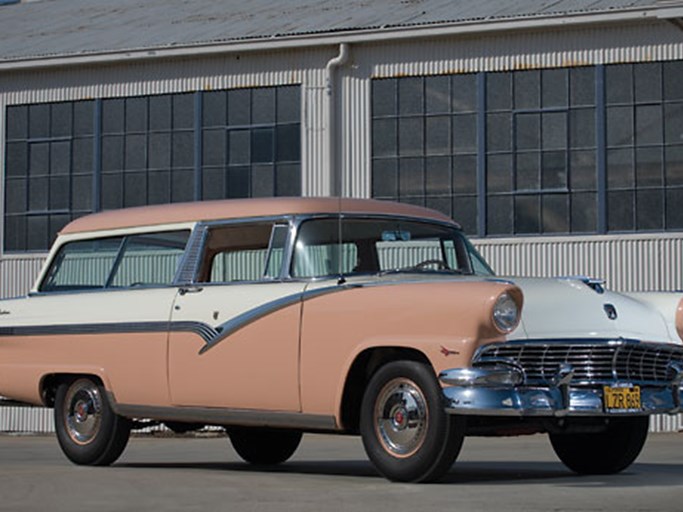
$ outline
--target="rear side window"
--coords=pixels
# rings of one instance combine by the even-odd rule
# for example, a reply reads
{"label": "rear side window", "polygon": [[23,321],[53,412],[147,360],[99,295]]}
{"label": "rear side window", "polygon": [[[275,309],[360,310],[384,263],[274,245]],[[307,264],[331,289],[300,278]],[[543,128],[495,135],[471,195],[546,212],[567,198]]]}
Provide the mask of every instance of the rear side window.
{"label": "rear side window", "polygon": [[54,259],[47,275],[39,287],[39,291],[46,292],[111,288],[120,288],[168,285],[172,283],[190,233],[189,229],[168,232],[145,234],[72,242],[64,245]]}

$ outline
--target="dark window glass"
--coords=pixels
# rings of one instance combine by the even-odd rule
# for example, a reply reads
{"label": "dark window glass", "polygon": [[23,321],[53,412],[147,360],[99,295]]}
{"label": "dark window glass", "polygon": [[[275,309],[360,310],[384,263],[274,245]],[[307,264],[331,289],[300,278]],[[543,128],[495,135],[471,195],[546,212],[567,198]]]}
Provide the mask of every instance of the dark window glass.
{"label": "dark window glass", "polygon": [[[163,171],[150,171],[148,175],[148,200],[149,204],[166,204],[171,202],[171,175],[170,171],[165,170]],[[222,198],[222,185],[219,194],[216,198]]]}
{"label": "dark window glass", "polygon": [[177,132],[172,134],[172,167],[175,168],[181,167],[188,168],[192,167],[194,162],[194,137],[192,132]]}
{"label": "dark window glass", "polygon": [[492,235],[500,235],[512,233],[512,222],[513,206],[512,208],[513,198],[510,196],[489,196],[487,200],[487,234]]}
{"label": "dark window glass", "polygon": [[511,150],[511,115],[508,113],[487,114],[487,139],[486,137],[488,151],[507,151]]}
{"label": "dark window glass", "polygon": [[149,169],[168,169],[171,165],[171,135],[168,133],[151,133],[148,140],[149,148],[149,158],[148,165]]}
{"label": "dark window glass", "polygon": [[301,171],[300,164],[279,164],[276,168],[276,188],[275,195],[280,196],[297,196],[301,195],[301,182],[300,177]]}
{"label": "dark window glass", "polygon": [[73,130],[72,127],[72,103],[56,103],[51,106],[51,122],[50,137],[66,137],[71,136]]}
{"label": "dark window glass", "polygon": [[595,151],[572,151],[570,154],[570,188],[577,191],[584,190],[596,190],[597,169],[596,164],[596,155]]}
{"label": "dark window glass", "polygon": [[494,192],[508,192],[512,190],[513,181],[512,180],[512,159],[510,154],[503,155],[492,155],[487,158],[487,190],[489,193]]}
{"label": "dark window glass", "polygon": [[203,126],[225,126],[226,122],[227,104],[226,91],[217,91],[215,92],[207,92],[202,94],[202,122]]}
{"label": "dark window glass", "polygon": [[399,121],[398,133],[399,137],[399,156],[416,156],[424,154],[424,139],[423,118],[401,118]]}
{"label": "dark window glass", "polygon": [[34,143],[29,145],[29,174],[34,176],[37,175],[45,175],[49,173],[49,166],[50,162],[49,155],[50,143]]}
{"label": "dark window glass", "polygon": [[59,142],[54,142],[50,144],[50,154],[49,156],[50,174],[54,174],[69,175],[71,168],[71,143],[67,141],[61,141]]}
{"label": "dark window glass", "polygon": [[73,104],[73,123],[74,135],[78,136],[81,135],[92,135],[94,132],[94,101],[78,101]]}
{"label": "dark window glass", "polygon": [[594,109],[575,109],[570,111],[569,117],[570,135],[569,143],[571,148],[585,148],[596,147],[595,126],[595,113]]}
{"label": "dark window glass", "polygon": [[593,67],[570,68],[570,105],[575,106],[587,106],[595,104],[595,73]]}
{"label": "dark window glass", "polygon": [[373,80],[372,85],[372,112],[373,116],[392,116],[397,114],[397,80],[389,79],[383,80]]}
{"label": "dark window glass", "polygon": [[449,195],[451,184],[451,166],[450,157],[433,157],[425,159],[425,190],[427,194],[440,195],[438,194]]}
{"label": "dark window glass", "polygon": [[489,73],[486,77],[486,104],[488,110],[510,110],[512,107],[511,80],[511,73]]}
{"label": "dark window glass", "polygon": [[528,114],[520,114],[516,116],[515,137],[516,150],[537,150],[541,148],[541,114],[533,113]]}
{"label": "dark window glass", "polygon": [[251,145],[252,149],[251,160],[252,163],[259,163],[274,162],[274,130],[271,128],[253,129],[251,136]]}
{"label": "dark window glass", "polygon": [[216,165],[221,166],[225,164],[226,158],[226,133],[224,129],[219,129],[217,130],[204,130],[203,135],[202,156],[204,165]]}
{"label": "dark window glass", "polygon": [[274,123],[276,114],[275,103],[275,90],[272,88],[260,88],[252,90],[252,123],[255,124]]}
{"label": "dark window glass", "polygon": [[683,202],[683,189],[679,188],[676,188],[666,191],[666,227],[669,229],[673,229],[678,230],[683,229],[683,210],[680,206]]}
{"label": "dark window glass", "polygon": [[372,181],[373,197],[386,198],[396,198],[398,195],[398,164],[396,159],[383,159],[374,161],[373,168],[373,177]]}
{"label": "dark window glass", "polygon": [[609,107],[607,110],[607,144],[609,147],[622,146],[632,146],[634,141],[633,132],[633,110],[629,107]]}
{"label": "dark window glass", "polygon": [[681,78],[683,75],[683,61],[663,62],[664,100],[683,100],[683,89],[681,86]]}
{"label": "dark window glass", "polygon": [[123,203],[125,207],[141,206],[146,204],[147,200],[147,178],[146,173],[140,172],[136,172],[132,173],[126,173],[124,176],[124,199]]}
{"label": "dark window glass", "polygon": [[18,139],[24,139],[28,137],[28,107],[24,106],[11,106],[6,108],[7,121],[6,119],[7,133],[7,140]]}
{"label": "dark window glass", "polygon": [[94,150],[93,145],[93,139],[89,138],[82,139],[74,139],[72,143],[72,169],[74,173],[91,173],[93,170],[93,154]]}
{"label": "dark window glass", "polygon": [[633,86],[632,67],[629,63],[624,65],[610,65],[605,67],[606,95],[606,102],[609,104],[625,104],[633,102]]}
{"label": "dark window glass", "polygon": [[12,180],[8,180],[6,184],[5,197],[5,209],[7,214],[18,213],[24,213],[27,208],[27,180],[23,179],[14,179]]}
{"label": "dark window glass", "polygon": [[432,113],[441,114],[450,112],[451,99],[450,92],[450,79],[446,76],[439,76],[435,77],[429,77],[425,78],[425,109],[428,114]]}
{"label": "dark window glass", "polygon": [[551,107],[564,107],[568,105],[568,76],[567,69],[551,69],[542,71],[542,107],[546,108]]}
{"label": "dark window glass", "polygon": [[301,115],[301,94],[299,86],[285,86],[276,88],[277,113],[276,117],[277,123],[300,123]]}
{"label": "dark window glass", "polygon": [[[251,139],[249,130],[235,130],[228,132],[228,160],[230,165],[242,164],[246,164],[250,162],[250,141]],[[245,196],[231,196],[234,197],[247,197]]]}
{"label": "dark window glass", "polygon": [[593,232],[597,229],[597,194],[593,193],[573,193],[571,196],[571,228],[572,232],[588,233]]}
{"label": "dark window glass", "polygon": [[424,163],[422,158],[404,158],[399,160],[399,197],[416,196],[421,196],[424,192]]}
{"label": "dark window glass", "polygon": [[607,153],[607,180],[609,189],[626,188],[630,188],[634,186],[633,150],[629,149],[621,149],[617,150],[609,150]]}
{"label": "dark window glass", "polygon": [[146,151],[147,139],[146,135],[127,135],[125,138],[124,148],[125,156],[125,170],[144,170],[147,166],[147,155]]}
{"label": "dark window glass", "polygon": [[467,155],[463,156],[453,156],[453,170],[452,174],[453,178],[453,189],[455,193],[473,194],[477,192],[477,182],[476,178],[477,174],[477,160],[475,155]]}
{"label": "dark window glass", "polygon": [[542,212],[542,233],[565,233],[570,231],[568,194],[547,194],[542,196],[541,206]]}
{"label": "dark window glass", "polygon": [[179,170],[175,169],[171,174],[172,188],[171,200],[174,202],[185,202],[192,201],[194,197],[194,175],[193,171],[184,169]]}
{"label": "dark window glass", "polygon": [[453,149],[455,153],[468,152],[474,152],[477,148],[477,117],[473,114],[461,114],[453,117]]}
{"label": "dark window glass", "polygon": [[645,102],[660,102],[662,98],[662,81],[661,64],[657,63],[649,64],[638,64],[634,66],[635,101],[638,103]]}
{"label": "dark window glass", "polygon": [[28,159],[29,145],[25,142],[8,142],[6,145],[6,176],[25,176],[28,172]]}
{"label": "dark window glass", "polygon": [[124,131],[124,100],[120,99],[108,99],[102,101],[102,132],[106,134],[109,133],[120,133]]}
{"label": "dark window glass", "polygon": [[541,88],[540,71],[522,71],[514,74],[514,105],[516,109],[536,109],[540,107]]}
{"label": "dark window glass", "polygon": [[423,78],[406,78],[398,81],[399,115],[422,114],[424,111],[424,103]]}
{"label": "dark window glass", "polygon": [[275,195],[275,185],[274,181],[275,171],[273,165],[254,165],[252,168],[252,197],[270,197]]}
{"label": "dark window glass", "polygon": [[251,123],[251,114],[250,110],[251,104],[251,97],[250,90],[246,89],[228,90],[228,124],[234,126],[247,125]]}
{"label": "dark window glass", "polygon": [[663,184],[663,175],[662,171],[663,161],[663,153],[661,148],[636,148],[636,159],[635,163],[636,169],[636,185],[638,188],[645,187],[661,187]]}
{"label": "dark window glass", "polygon": [[653,190],[638,190],[636,196],[636,229],[644,231],[661,230],[664,226],[664,191],[661,189]]}
{"label": "dark window glass", "polygon": [[452,98],[452,110],[455,112],[474,112],[477,108],[477,97],[476,74],[453,75],[451,82]]}
{"label": "dark window glass", "polygon": [[540,230],[540,205],[539,196],[516,196],[514,200],[514,220],[515,232],[521,234],[538,233]]}
{"label": "dark window glass", "polygon": [[607,202],[608,231],[632,231],[634,228],[634,191],[628,190],[626,191],[613,191],[608,193]]}
{"label": "dark window glass", "polygon": [[378,157],[385,156],[394,156],[398,154],[398,129],[396,119],[379,119],[373,122],[373,155]]}
{"label": "dark window glass", "polygon": [[171,99],[171,95],[163,95],[159,96],[149,96],[149,129],[153,131],[166,130],[170,130],[172,126]]}
{"label": "dark window glass", "polygon": [[172,107],[173,111],[172,118],[173,130],[185,129],[192,129],[194,126],[194,103],[195,99],[194,94],[177,94],[172,96]]}
{"label": "dark window glass", "polygon": [[276,129],[276,136],[277,140],[276,149],[276,160],[282,162],[294,162],[300,160],[300,148],[301,144],[300,139],[300,131],[301,129],[299,124],[290,124],[286,125],[278,125]]}
{"label": "dark window glass", "polygon": [[147,98],[138,97],[136,98],[129,98],[125,100],[125,130],[128,132],[143,132],[147,130]]}
{"label": "dark window glass", "polygon": [[29,138],[44,138],[49,137],[50,125],[50,106],[46,104],[42,104],[38,105],[29,105]]}
{"label": "dark window glass", "polygon": [[516,180],[515,187],[517,191],[532,190],[539,190],[541,185],[540,178],[540,154],[535,152],[531,153],[525,153],[517,154],[516,159]]}
{"label": "dark window glass", "polygon": [[683,103],[678,103],[676,104],[666,104],[664,108],[665,132],[665,144],[683,144]]}
{"label": "dark window glass", "polygon": [[635,107],[635,118],[636,122],[635,129],[635,145],[661,144],[663,141],[663,128],[662,109],[660,105],[647,105]]}

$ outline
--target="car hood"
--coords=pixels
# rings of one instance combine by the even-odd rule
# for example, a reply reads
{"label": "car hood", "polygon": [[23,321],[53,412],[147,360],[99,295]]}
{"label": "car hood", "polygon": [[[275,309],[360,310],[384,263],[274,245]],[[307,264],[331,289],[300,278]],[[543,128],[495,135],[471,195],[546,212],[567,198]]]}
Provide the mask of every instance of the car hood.
{"label": "car hood", "polygon": [[[622,338],[649,341],[682,343],[676,332],[676,307],[670,307],[668,303],[677,306],[681,294],[669,294],[670,299],[667,304],[654,303],[648,299],[648,294],[633,296],[594,288],[579,279],[563,278],[508,278],[522,289],[524,296],[522,320],[518,328],[509,335],[507,339],[610,338]],[[668,302],[660,298],[661,303]]]}

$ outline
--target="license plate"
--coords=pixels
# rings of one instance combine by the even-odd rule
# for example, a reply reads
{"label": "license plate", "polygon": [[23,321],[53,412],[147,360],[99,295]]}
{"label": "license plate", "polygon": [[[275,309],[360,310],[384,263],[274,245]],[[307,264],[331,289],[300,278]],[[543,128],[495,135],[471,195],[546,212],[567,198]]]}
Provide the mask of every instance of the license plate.
{"label": "license plate", "polygon": [[616,413],[637,412],[641,411],[641,407],[640,386],[604,386],[604,406],[606,412]]}

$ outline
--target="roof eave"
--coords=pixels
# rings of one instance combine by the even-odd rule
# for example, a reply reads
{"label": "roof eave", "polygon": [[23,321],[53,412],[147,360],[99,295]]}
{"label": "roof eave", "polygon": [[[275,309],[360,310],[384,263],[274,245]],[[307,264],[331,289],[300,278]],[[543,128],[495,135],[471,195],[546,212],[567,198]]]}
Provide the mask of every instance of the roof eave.
{"label": "roof eave", "polygon": [[649,20],[667,20],[674,21],[683,19],[683,7],[676,6],[626,10],[537,16],[532,17],[451,22],[417,25],[388,26],[366,29],[266,37],[194,44],[125,50],[118,50],[62,55],[9,59],[0,62],[0,71],[10,71],[97,64],[110,64],[123,62],[218,55],[222,54],[296,49],[336,45],[342,43],[355,44],[468,35],[498,32],[572,27],[599,24],[613,24]]}

